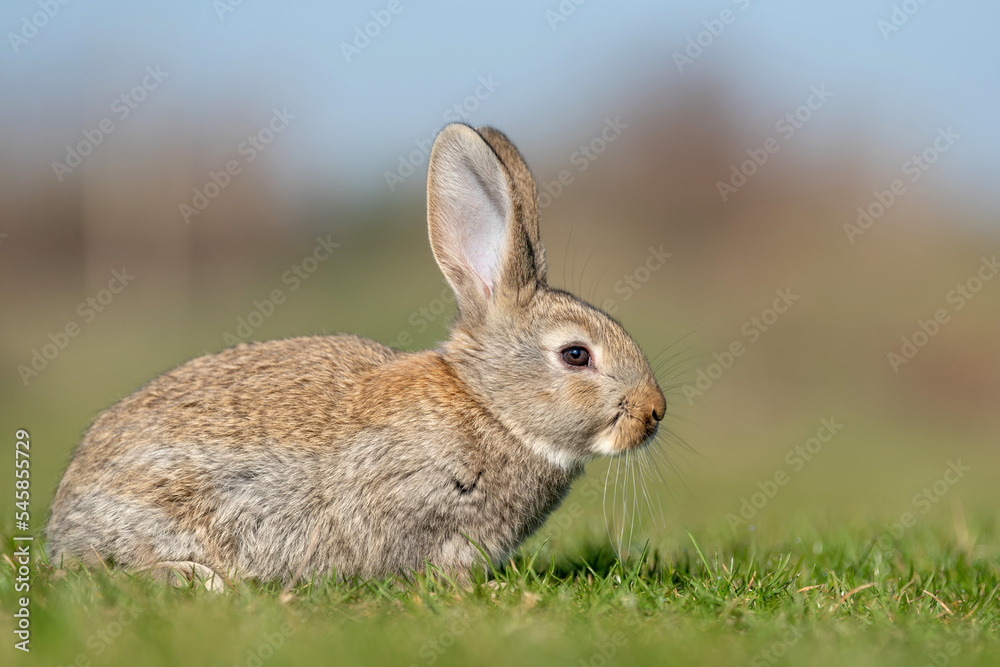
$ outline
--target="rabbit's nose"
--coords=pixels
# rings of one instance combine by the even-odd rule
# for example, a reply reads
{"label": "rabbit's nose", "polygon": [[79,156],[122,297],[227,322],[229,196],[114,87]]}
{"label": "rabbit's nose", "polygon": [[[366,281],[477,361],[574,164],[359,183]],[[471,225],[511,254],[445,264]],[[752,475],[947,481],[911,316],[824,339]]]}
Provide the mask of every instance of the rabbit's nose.
{"label": "rabbit's nose", "polygon": [[657,422],[661,421],[665,415],[667,405],[664,395],[658,386],[654,386],[651,391],[652,397],[652,418]]}
{"label": "rabbit's nose", "polygon": [[662,420],[665,415],[666,409],[666,402],[662,392],[658,386],[654,385],[649,385],[639,390],[634,397],[634,405],[641,410],[645,411],[646,419],[653,425]]}

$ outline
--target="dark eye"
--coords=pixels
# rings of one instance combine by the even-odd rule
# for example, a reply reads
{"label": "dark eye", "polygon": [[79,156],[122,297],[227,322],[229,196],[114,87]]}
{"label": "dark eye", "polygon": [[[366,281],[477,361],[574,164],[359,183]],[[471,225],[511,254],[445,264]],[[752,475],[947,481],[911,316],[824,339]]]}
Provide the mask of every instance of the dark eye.
{"label": "dark eye", "polygon": [[590,354],[588,350],[581,346],[572,346],[563,350],[561,354],[562,358],[568,365],[581,367],[590,365]]}

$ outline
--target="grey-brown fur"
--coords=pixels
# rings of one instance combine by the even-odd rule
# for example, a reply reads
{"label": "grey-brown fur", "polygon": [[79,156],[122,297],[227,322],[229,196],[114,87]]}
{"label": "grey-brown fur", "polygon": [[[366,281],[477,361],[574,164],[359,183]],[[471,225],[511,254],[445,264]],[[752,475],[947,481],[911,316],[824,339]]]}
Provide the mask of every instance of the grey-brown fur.
{"label": "grey-brown fur", "polygon": [[[427,562],[458,574],[483,562],[472,538],[495,563],[503,560],[555,510],[588,458],[641,446],[653,435],[666,405],[643,354],[619,325],[602,312],[546,284],[544,253],[539,236],[534,182],[515,147],[496,129],[451,125],[439,135],[432,152],[428,185],[429,228],[434,254],[457,294],[460,312],[450,339],[435,350],[406,354],[354,336],[309,337],[242,345],[191,361],[159,377],[100,415],[78,446],[56,494],[47,528],[51,556],[97,564],[98,558],[131,571],[185,563],[192,572],[199,564],[225,576],[287,581],[296,573],[366,577],[422,570]],[[569,343],[584,343],[594,351],[594,368],[571,368],[560,363],[560,349]]]}

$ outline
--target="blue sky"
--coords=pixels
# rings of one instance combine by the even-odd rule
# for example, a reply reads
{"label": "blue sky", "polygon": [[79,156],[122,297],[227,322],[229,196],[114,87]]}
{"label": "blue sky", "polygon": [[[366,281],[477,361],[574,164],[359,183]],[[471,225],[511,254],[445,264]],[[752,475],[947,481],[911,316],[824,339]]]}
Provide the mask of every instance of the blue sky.
{"label": "blue sky", "polygon": [[[824,135],[859,123],[873,130],[868,150],[890,165],[927,146],[937,127],[952,125],[964,140],[940,171],[957,183],[992,190],[1000,139],[996,126],[1000,96],[999,3],[925,1],[764,2],[760,0],[696,2],[562,2],[576,9],[553,29],[546,11],[558,11],[559,1],[487,3],[399,1],[398,12],[349,63],[340,46],[391,4],[388,0],[347,3],[243,1],[220,18],[212,0],[141,2],[71,0],[15,52],[8,35],[22,31],[22,19],[59,0],[8,0],[0,7],[3,134],[0,147],[46,166],[63,146],[105,116],[112,100],[138,83],[146,66],[158,64],[171,75],[129,121],[129,133],[169,121],[206,128],[221,152],[231,150],[246,133],[232,125],[234,109],[265,124],[272,107],[287,107],[296,117],[294,132],[282,139],[283,176],[289,180],[337,178],[353,187],[378,191],[399,156],[444,125],[444,110],[473,93],[483,76],[499,84],[469,117],[470,122],[496,124],[523,143],[561,153],[641,91],[705,79],[724,80],[739,103],[738,118],[749,127],[769,128],[777,113],[800,104],[812,85],[826,84],[839,99],[808,139],[821,149]],[[733,19],[696,60],[679,73],[671,56],[726,10]],[[903,3],[920,8],[886,41],[877,24]]]}

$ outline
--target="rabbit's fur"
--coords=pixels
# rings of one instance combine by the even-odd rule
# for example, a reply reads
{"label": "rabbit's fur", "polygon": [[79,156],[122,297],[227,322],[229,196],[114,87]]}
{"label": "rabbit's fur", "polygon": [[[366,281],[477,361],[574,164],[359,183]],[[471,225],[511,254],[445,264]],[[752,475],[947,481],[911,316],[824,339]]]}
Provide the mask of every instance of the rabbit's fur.
{"label": "rabbit's fur", "polygon": [[[458,296],[459,314],[449,340],[433,350],[406,354],[355,336],[319,336],[241,345],[191,361],[160,376],[100,415],[79,444],[57,491],[47,529],[51,556],[93,564],[103,561],[133,571],[186,562],[191,573],[204,566],[224,576],[287,581],[298,573],[368,577],[410,573],[429,564],[459,574],[484,564],[477,544],[495,564],[501,562],[555,510],[589,458],[642,446],[652,437],[667,405],[643,353],[615,320],[573,296],[547,286],[534,181],[517,150],[498,130],[454,124],[441,131],[431,153],[428,182],[429,233],[434,256]],[[563,361],[562,352],[570,344],[588,348],[594,365],[575,368]]]}

